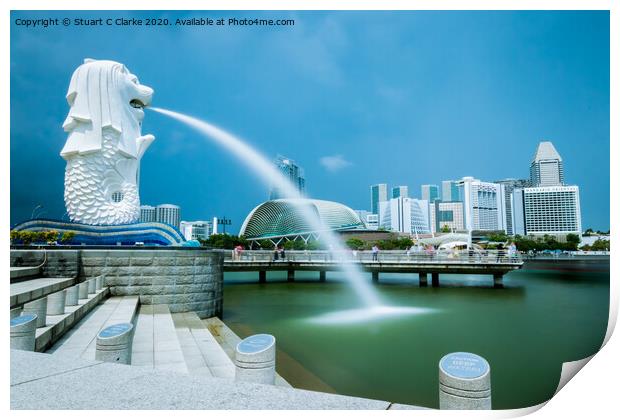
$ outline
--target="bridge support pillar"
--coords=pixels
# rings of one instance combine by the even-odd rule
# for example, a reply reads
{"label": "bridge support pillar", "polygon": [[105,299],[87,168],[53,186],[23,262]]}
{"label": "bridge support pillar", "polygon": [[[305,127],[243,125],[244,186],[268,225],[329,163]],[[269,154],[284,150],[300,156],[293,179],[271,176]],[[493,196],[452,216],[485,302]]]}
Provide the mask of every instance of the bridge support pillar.
{"label": "bridge support pillar", "polygon": [[290,282],[294,282],[294,277],[295,271],[293,270],[288,270],[287,273],[287,281]]}
{"label": "bridge support pillar", "polygon": [[320,271],[319,274],[319,281],[321,282],[325,282],[326,280],[326,271]]}
{"label": "bridge support pillar", "polygon": [[432,278],[432,287],[439,287],[439,273],[433,273],[431,274]]}
{"label": "bridge support pillar", "polygon": [[259,283],[266,283],[266,271],[259,271]]}
{"label": "bridge support pillar", "polygon": [[427,287],[428,283],[428,278],[427,273],[419,273],[419,286],[422,287]]}
{"label": "bridge support pillar", "polygon": [[379,281],[379,273],[377,270],[376,272],[372,272],[372,280],[374,283],[378,283]]}
{"label": "bridge support pillar", "polygon": [[495,273],[493,274],[494,288],[503,288],[503,274],[499,273]]}

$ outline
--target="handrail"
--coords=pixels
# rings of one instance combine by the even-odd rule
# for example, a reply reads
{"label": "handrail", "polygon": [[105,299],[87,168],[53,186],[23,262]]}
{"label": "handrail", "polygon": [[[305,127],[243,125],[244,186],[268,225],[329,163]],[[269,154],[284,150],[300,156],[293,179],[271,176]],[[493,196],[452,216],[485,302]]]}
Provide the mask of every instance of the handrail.
{"label": "handrail", "polygon": [[275,256],[275,251],[257,250],[244,250],[240,252],[233,250],[218,250],[225,254],[225,262],[245,263],[258,262],[293,262],[336,263],[340,262],[357,263],[395,263],[406,264],[439,262],[444,263],[467,264],[518,264],[523,262],[520,254],[502,250],[464,250],[460,251],[450,250],[411,252],[399,250],[393,251],[380,251],[376,253],[369,251],[352,251],[348,250],[330,251],[321,250],[315,251],[303,251],[285,250],[283,255],[279,251]]}

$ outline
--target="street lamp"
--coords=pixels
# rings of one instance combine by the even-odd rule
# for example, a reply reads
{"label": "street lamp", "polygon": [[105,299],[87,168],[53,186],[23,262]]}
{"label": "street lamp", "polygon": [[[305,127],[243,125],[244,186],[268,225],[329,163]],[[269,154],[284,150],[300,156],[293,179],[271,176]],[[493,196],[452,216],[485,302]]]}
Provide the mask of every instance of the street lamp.
{"label": "street lamp", "polygon": [[34,219],[34,214],[36,210],[44,206],[40,205],[42,204],[38,204],[32,211],[31,216],[31,220]]}
{"label": "street lamp", "polygon": [[231,225],[231,220],[226,218],[227,217],[221,217],[223,218],[218,218],[218,225],[222,225],[223,227],[223,234],[226,234],[226,227],[227,225]]}

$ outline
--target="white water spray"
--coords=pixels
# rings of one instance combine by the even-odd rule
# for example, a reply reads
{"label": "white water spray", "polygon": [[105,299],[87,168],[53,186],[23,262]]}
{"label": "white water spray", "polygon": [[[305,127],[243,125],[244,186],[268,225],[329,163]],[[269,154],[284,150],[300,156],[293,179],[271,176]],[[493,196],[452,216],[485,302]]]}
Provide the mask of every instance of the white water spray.
{"label": "white water spray", "polygon": [[[287,197],[304,198],[290,181],[282,175],[268,159],[244,142],[233,135],[211,124],[196,118],[172,111],[154,107],[149,107],[149,109],[173,118],[186,124],[213,140],[232,153],[258,175],[266,185],[276,185]],[[383,316],[387,313],[394,315],[398,313],[405,314],[417,313],[410,308],[382,306],[376,293],[355,264],[342,262],[341,266],[348,281],[366,307],[362,310],[358,309],[351,311],[351,316],[347,316],[346,311],[338,313],[349,322],[351,317],[366,321],[377,315]],[[297,209],[314,231],[321,232],[321,239],[336,251],[346,249],[340,240],[309,206],[299,204]]]}

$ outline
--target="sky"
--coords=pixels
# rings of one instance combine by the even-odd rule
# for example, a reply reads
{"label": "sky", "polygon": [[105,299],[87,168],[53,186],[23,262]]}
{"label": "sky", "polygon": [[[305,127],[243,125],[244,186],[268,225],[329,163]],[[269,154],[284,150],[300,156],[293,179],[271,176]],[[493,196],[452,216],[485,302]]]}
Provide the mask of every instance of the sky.
{"label": "sky", "polygon": [[[65,161],[58,155],[67,138],[61,126],[69,109],[65,97],[72,71],[87,58],[121,61],[147,85],[155,90],[153,105],[202,118],[242,138],[272,160],[278,153],[293,159],[305,170],[307,194],[314,198],[338,201],[354,209],[370,209],[370,184],[408,185],[411,196],[420,197],[420,186],[471,175],[484,181],[528,177],[530,163],[540,140],[552,141],[564,161],[565,183],[579,186],[583,228],[609,229],[610,156],[609,97],[609,13],[605,11],[390,12],[386,11],[298,12],[279,11],[251,12],[126,12],[11,12],[11,122],[10,141],[11,225],[34,216],[66,220],[63,195]],[[215,144],[183,124],[147,110],[142,130],[157,137],[141,161],[140,192],[142,204],[180,204],[182,220],[208,220],[215,216],[232,219],[232,232],[237,232],[249,211],[268,198],[269,190],[244,165]],[[44,17],[72,18],[162,17],[172,22],[178,18],[242,18],[295,19],[295,26],[93,27],[68,27],[26,28],[15,24],[16,19]]]}

